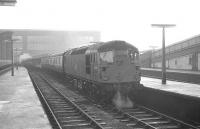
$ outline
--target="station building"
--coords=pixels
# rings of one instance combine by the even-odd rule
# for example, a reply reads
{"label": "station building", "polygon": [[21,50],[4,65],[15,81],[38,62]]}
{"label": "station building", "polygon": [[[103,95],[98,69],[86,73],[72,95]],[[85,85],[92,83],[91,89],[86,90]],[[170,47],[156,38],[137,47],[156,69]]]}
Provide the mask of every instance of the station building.
{"label": "station building", "polygon": [[[166,46],[166,68],[169,69],[186,70],[199,71],[200,69],[200,35],[199,35],[192,37],[179,42],[173,43],[172,45]],[[150,50],[140,54],[141,66],[141,67],[148,68],[161,68],[162,66],[162,49],[161,49],[153,51],[151,50]]]}
{"label": "station building", "polygon": [[8,40],[6,39],[11,39],[12,34],[9,32],[3,32],[5,33],[1,33],[0,36],[0,67],[4,66],[8,64],[11,64],[11,59],[12,57],[11,54],[12,56],[11,51],[11,42]]}

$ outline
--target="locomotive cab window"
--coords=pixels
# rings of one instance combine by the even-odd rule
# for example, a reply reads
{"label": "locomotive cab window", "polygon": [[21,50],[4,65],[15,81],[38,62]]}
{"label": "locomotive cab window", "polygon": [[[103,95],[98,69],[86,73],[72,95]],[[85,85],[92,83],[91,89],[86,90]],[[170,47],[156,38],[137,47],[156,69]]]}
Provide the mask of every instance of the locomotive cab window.
{"label": "locomotive cab window", "polygon": [[100,60],[107,63],[112,63],[115,61],[113,60],[114,56],[113,51],[109,51],[105,52],[101,52],[100,55]]}

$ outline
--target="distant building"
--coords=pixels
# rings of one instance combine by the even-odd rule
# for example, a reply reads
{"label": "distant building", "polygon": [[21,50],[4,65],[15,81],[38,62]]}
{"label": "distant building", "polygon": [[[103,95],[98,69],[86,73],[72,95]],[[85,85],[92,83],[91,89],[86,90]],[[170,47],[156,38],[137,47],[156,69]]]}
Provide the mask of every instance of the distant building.
{"label": "distant building", "polygon": [[[166,47],[166,67],[169,69],[191,70],[195,71],[200,70],[200,35],[198,35],[188,39],[175,43]],[[141,65],[142,67],[153,68],[161,68],[162,66],[162,50],[160,49],[153,52],[151,51],[149,51],[140,55]]]}
{"label": "distant building", "polygon": [[[66,51],[67,49],[76,47],[80,46],[84,44],[88,44],[89,42],[93,42],[100,41],[100,32],[96,31],[59,31],[39,30],[18,29],[4,29],[0,30],[0,48],[1,50],[0,55],[0,59],[4,58],[8,58],[11,59],[11,48],[11,39],[14,39],[13,42],[15,59],[17,59],[19,55],[23,54],[27,54],[31,57],[33,57],[43,55],[59,53]],[[5,47],[9,47],[6,50]]]}
{"label": "distant building", "polygon": [[8,32],[4,32],[0,34],[0,67],[1,67],[7,64],[11,64],[11,56],[12,58],[11,53],[11,44],[10,40],[7,39],[11,39],[12,35],[12,33]]}

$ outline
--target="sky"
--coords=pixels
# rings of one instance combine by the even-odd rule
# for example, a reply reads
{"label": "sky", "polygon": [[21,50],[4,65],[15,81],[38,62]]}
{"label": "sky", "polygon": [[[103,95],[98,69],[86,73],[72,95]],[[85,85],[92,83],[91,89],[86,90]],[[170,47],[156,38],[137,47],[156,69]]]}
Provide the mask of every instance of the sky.
{"label": "sky", "polygon": [[118,40],[124,40],[139,48],[140,51],[146,50],[151,48],[151,46],[156,46],[161,49],[162,41],[162,29],[153,27],[150,24],[176,24],[175,27],[166,29],[166,46],[177,42],[200,34],[200,19],[199,15],[200,9],[200,0],[17,0],[17,4],[13,7],[0,6],[0,29],[38,29],[75,31],[82,30],[101,31],[101,41]]}

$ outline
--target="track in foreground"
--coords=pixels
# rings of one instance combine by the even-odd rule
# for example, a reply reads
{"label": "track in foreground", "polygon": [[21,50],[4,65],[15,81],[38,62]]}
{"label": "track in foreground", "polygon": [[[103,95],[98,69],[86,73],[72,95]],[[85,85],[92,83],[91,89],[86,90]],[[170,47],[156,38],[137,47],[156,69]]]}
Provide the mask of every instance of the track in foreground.
{"label": "track in foreground", "polygon": [[[114,119],[118,120],[118,121],[123,123],[128,127],[126,128],[141,129],[198,129],[198,127],[195,127],[191,125],[189,125],[181,121],[179,121],[175,119],[165,115],[146,108],[141,106],[134,106],[134,108],[120,110],[113,107],[104,106],[102,109],[112,115]],[[80,104],[76,104],[78,102],[70,102],[70,104],[66,104],[65,100],[58,98],[57,93],[52,95],[52,92],[49,97],[48,94],[46,98],[50,98],[46,102],[51,110],[51,112],[55,118],[56,121],[60,128],[69,128],[73,129],[74,128],[78,129],[103,128],[108,129],[112,128],[115,129],[107,123],[102,121],[102,119],[97,117],[95,113],[92,113],[86,110],[85,110],[84,106]],[[42,90],[48,93],[49,91],[47,89],[42,86],[41,90]],[[71,103],[75,104],[77,106],[74,106],[70,107]],[[48,81],[46,80],[45,80],[47,84],[45,85],[50,85]]]}
{"label": "track in foreground", "polygon": [[[109,129],[109,127],[104,127],[105,123],[100,119],[96,119],[94,115],[93,118],[90,116],[76,104],[56,89],[49,84],[42,76],[35,75],[32,73],[30,73],[31,77],[36,89],[40,94],[40,95],[45,103],[46,106],[51,114],[52,119],[54,119],[53,128],[66,129],[95,129],[101,129],[106,128],[104,129]],[[36,81],[35,81],[33,80],[37,79],[37,83]],[[38,82],[39,80],[41,81],[39,82]]]}
{"label": "track in foreground", "polygon": [[198,127],[191,125],[188,124],[178,120],[166,115],[160,113],[147,108],[143,106],[136,105],[132,108],[122,109],[118,109],[114,107],[112,105],[110,106],[102,106],[103,109],[112,114],[113,114],[114,118],[115,118],[127,124],[127,126],[130,126],[134,128],[135,129],[200,129],[199,125]]}

